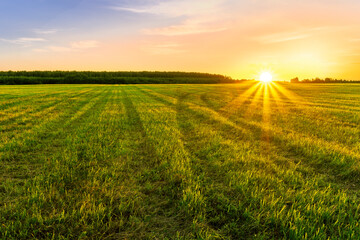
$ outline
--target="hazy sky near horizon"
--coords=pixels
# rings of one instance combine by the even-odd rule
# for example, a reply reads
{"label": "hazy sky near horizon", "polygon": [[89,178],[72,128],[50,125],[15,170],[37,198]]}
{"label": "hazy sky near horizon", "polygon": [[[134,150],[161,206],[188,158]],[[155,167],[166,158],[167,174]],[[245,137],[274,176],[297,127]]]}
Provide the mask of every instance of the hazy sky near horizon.
{"label": "hazy sky near horizon", "polygon": [[0,70],[69,70],[120,71],[124,70],[139,71],[189,71],[219,73],[238,78],[256,78],[264,70],[271,71],[276,79],[287,80],[297,76],[301,78],[326,77],[353,79],[360,79],[360,1],[355,0],[192,0],[26,0],[0,0]]}

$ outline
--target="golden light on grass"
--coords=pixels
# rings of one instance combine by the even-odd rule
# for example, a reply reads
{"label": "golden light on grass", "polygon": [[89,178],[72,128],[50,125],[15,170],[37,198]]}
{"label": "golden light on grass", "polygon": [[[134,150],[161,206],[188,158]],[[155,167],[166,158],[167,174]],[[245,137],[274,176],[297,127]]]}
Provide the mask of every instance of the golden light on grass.
{"label": "golden light on grass", "polygon": [[262,83],[258,82],[255,84],[252,82],[251,82],[248,89],[241,93],[233,100],[220,109],[221,112],[225,112],[225,116],[228,117],[234,113],[235,112],[236,112],[239,107],[245,103],[243,102],[245,102],[250,99],[252,100],[253,98],[253,94],[256,94],[259,90],[261,88],[261,84]]}
{"label": "golden light on grass", "polygon": [[273,77],[271,76],[273,75],[269,72],[265,72],[261,73],[259,80],[264,83],[267,83],[272,82]]}

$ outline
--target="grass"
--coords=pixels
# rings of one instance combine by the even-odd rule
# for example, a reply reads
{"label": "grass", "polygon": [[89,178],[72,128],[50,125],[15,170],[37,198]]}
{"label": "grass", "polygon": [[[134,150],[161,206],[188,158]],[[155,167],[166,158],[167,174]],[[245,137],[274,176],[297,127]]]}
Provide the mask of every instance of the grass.
{"label": "grass", "polygon": [[241,84],[207,85],[74,85],[2,86],[0,92],[0,231],[0,239],[355,239],[360,238],[360,84],[290,84],[280,83],[265,85],[250,82]]}

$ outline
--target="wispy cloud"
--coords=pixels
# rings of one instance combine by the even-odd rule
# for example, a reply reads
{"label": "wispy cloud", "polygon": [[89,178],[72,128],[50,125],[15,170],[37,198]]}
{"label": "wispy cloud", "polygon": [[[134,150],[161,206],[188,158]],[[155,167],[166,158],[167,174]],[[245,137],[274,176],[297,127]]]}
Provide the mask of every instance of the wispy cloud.
{"label": "wispy cloud", "polygon": [[145,13],[162,15],[174,17],[183,16],[198,15],[204,13],[212,12],[216,12],[216,11],[221,3],[225,2],[225,0],[185,0],[179,1],[172,0],[168,1],[164,1],[158,2],[150,6],[140,8],[134,7],[116,6],[110,6],[111,9],[119,11],[126,11],[136,13]]}
{"label": "wispy cloud", "polygon": [[292,30],[283,32],[279,32],[261,36],[256,38],[255,40],[265,44],[278,43],[299,40],[311,37],[316,35],[317,34],[321,34],[338,31],[344,29],[344,26],[338,27],[321,26],[319,27],[306,28],[304,29]]}
{"label": "wispy cloud", "polygon": [[348,41],[352,42],[360,42],[360,38],[353,38]]}
{"label": "wispy cloud", "polygon": [[33,51],[38,52],[73,52],[88,49],[99,47],[100,43],[98,41],[92,40],[86,40],[82,41],[72,42],[65,46],[47,46],[43,48],[39,48],[33,49]]}
{"label": "wispy cloud", "polygon": [[76,49],[84,49],[95,48],[99,46],[99,42],[94,40],[87,40],[85,41],[81,41],[73,42],[70,44],[71,48]]}
{"label": "wispy cloud", "polygon": [[191,0],[187,0],[179,1],[172,0],[168,1],[163,1],[155,3],[152,5],[144,8],[117,6],[112,6],[111,9],[119,11],[126,11],[141,14],[147,13],[148,14],[155,14],[170,18],[183,17],[181,22],[164,27],[158,28],[152,28],[144,29],[143,33],[151,35],[178,36],[222,31],[227,29],[227,27],[224,19],[227,18],[221,13],[222,4],[227,1],[223,0],[199,0],[195,1]]}
{"label": "wispy cloud", "polygon": [[32,31],[36,34],[43,35],[47,35],[56,33],[60,30],[56,29],[35,29]]}
{"label": "wispy cloud", "polygon": [[306,38],[310,36],[309,34],[295,33],[281,33],[277,34],[273,34],[257,38],[257,40],[263,43],[269,44],[270,43],[277,43],[289,41],[297,40]]}
{"label": "wispy cloud", "polygon": [[25,45],[30,44],[36,42],[44,42],[47,40],[43,38],[35,38],[21,37],[23,38],[9,39],[0,38],[0,41],[14,44],[20,44]]}
{"label": "wispy cloud", "polygon": [[69,52],[73,51],[73,49],[68,47],[58,46],[48,46],[44,48],[38,48],[32,50],[35,52]]}
{"label": "wispy cloud", "polygon": [[122,7],[112,6],[109,8],[115,10],[120,11],[124,11],[136,13],[152,13],[151,9],[149,12],[149,9],[142,9],[130,8]]}
{"label": "wispy cloud", "polygon": [[146,34],[155,35],[174,36],[185,35],[196,34],[207,33],[223,31],[227,29],[227,26],[226,26],[222,24],[216,24],[211,22],[207,22],[206,20],[193,19],[189,19],[178,25],[174,25],[162,28],[146,29],[143,32]]}
{"label": "wispy cloud", "polygon": [[176,54],[185,52],[185,50],[183,49],[181,49],[181,45],[177,43],[165,43],[161,44],[151,45],[144,47],[144,51],[151,53],[149,54],[160,55],[165,55]]}

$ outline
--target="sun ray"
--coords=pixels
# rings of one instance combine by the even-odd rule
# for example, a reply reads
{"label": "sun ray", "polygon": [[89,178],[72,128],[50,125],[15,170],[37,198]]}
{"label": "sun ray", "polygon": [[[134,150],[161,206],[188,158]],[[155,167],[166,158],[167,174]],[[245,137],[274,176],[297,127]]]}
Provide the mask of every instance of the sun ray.
{"label": "sun ray", "polygon": [[274,103],[276,104],[278,110],[281,114],[281,117],[284,113],[285,114],[288,112],[286,107],[285,106],[284,101],[283,103],[282,99],[279,94],[277,88],[276,90],[275,85],[278,85],[274,82],[271,82],[269,85],[269,92],[273,99],[274,99]]}
{"label": "sun ray", "polygon": [[295,93],[285,88],[279,84],[274,85],[274,87],[283,95],[287,98],[294,104],[295,104],[299,107],[303,108],[307,108],[308,102],[303,98],[302,98]]}
{"label": "sun ray", "polygon": [[264,84],[263,99],[263,105],[262,122],[263,126],[261,134],[261,140],[262,140],[261,144],[262,150],[263,150],[265,154],[269,154],[270,148],[270,136],[271,118],[271,114],[269,92],[269,84]]}
{"label": "sun ray", "polygon": [[228,117],[232,115],[241,105],[250,98],[253,93],[258,92],[260,87],[261,87],[261,83],[260,82],[254,83],[253,82],[250,84],[254,84],[251,87],[244,92],[238,96],[233,100],[219,110],[219,112],[225,113],[224,114],[224,116]]}
{"label": "sun ray", "polygon": [[265,84],[261,84],[260,82],[260,88],[258,88],[255,95],[251,100],[251,102],[244,114],[244,118],[249,119],[254,115],[254,111],[256,110],[256,105],[263,94],[264,85],[267,85]]}

